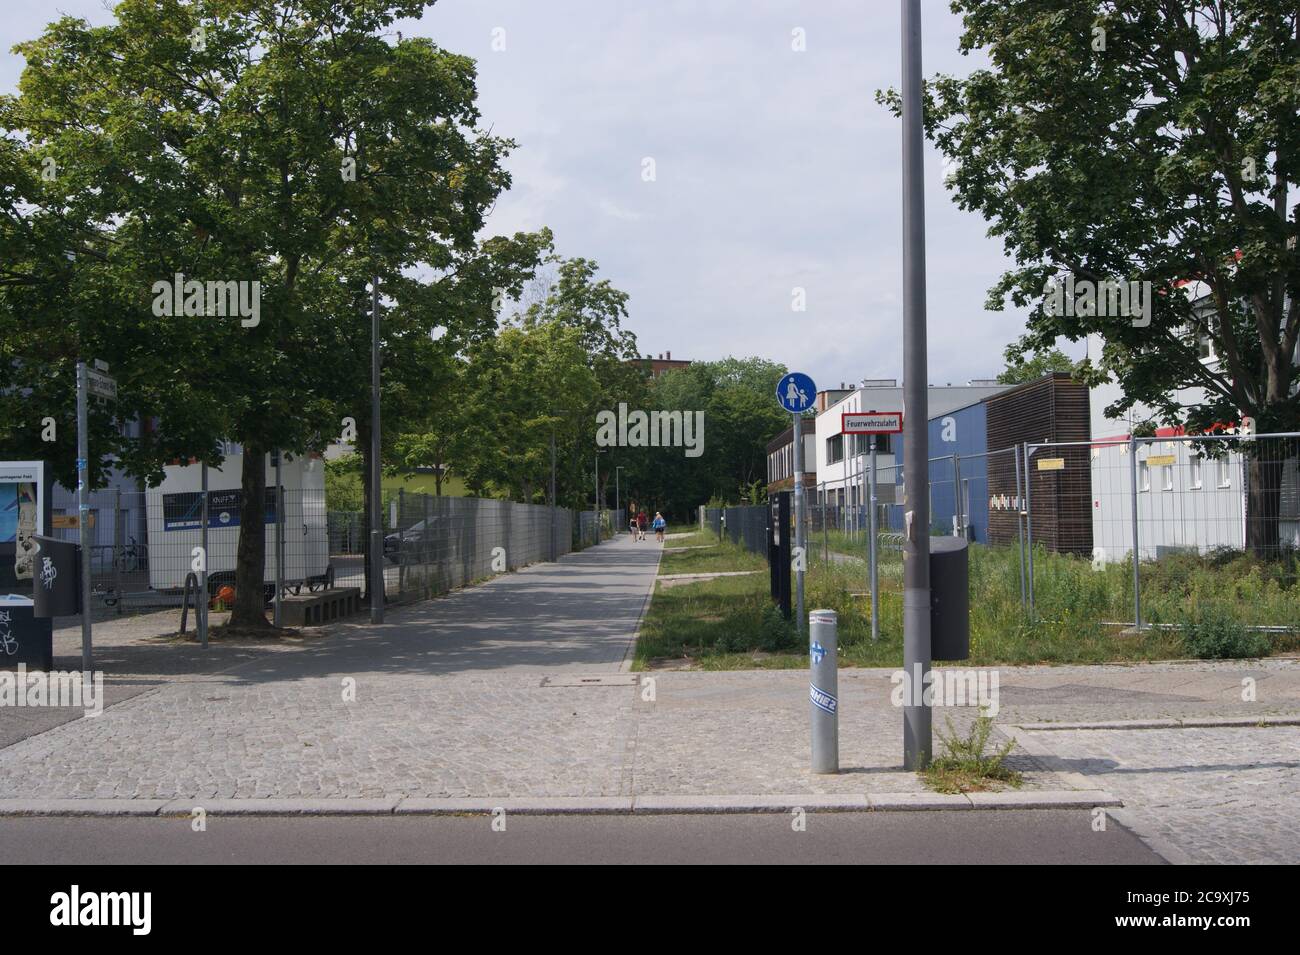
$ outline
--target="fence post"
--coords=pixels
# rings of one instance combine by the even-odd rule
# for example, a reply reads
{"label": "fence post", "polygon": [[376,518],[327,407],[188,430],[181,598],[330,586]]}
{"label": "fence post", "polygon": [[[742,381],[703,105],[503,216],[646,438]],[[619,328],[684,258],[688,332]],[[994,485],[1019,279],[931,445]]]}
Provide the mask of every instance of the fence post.
{"label": "fence post", "polygon": [[404,487],[398,489],[398,501],[395,525],[398,535],[398,593],[399,601],[403,597],[405,589],[405,581],[407,560],[404,529],[401,527],[405,520]]}
{"label": "fence post", "polygon": [[1138,510],[1139,503],[1138,489],[1137,438],[1130,428],[1129,450],[1130,456],[1130,481],[1132,504],[1131,510],[1134,608],[1135,629],[1140,632],[1142,625],[1140,589],[1140,552]]}
{"label": "fence post", "polygon": [[282,450],[276,449],[275,454],[275,514],[276,518],[274,530],[275,536],[274,546],[275,562],[275,592],[273,608],[273,621],[276,628],[282,627],[282,593],[284,586],[284,502],[282,479]]}
{"label": "fence post", "polygon": [[125,562],[123,531],[121,516],[121,493],[120,488],[115,488],[113,496],[113,516],[114,538],[111,550],[112,558],[112,569],[113,589],[117,598],[116,603],[116,612],[119,616],[123,613],[122,574],[122,566]]}
{"label": "fence post", "polygon": [[1025,510],[1023,505],[1021,479],[1021,461],[1020,450],[1019,446],[1012,446],[1013,462],[1015,473],[1016,498],[1015,502],[1020,572],[1020,585],[1022,601],[1022,613],[1027,613],[1024,518]]}
{"label": "fence post", "polygon": [[205,461],[201,466],[201,501],[200,516],[201,524],[200,539],[203,558],[203,569],[200,576],[201,588],[201,602],[196,611],[196,618],[201,646],[207,650],[208,644],[209,576],[208,569],[210,561],[209,548],[209,486],[207,465]]}
{"label": "fence post", "polygon": [[954,516],[956,536],[965,537],[965,529],[962,510],[960,479],[960,472],[959,455],[955,452],[952,456],[954,485]]}
{"label": "fence post", "polygon": [[1025,506],[1024,510],[1025,516],[1028,589],[1029,622],[1033,624],[1035,617],[1032,528],[1032,482],[1030,464],[1032,452],[1030,442],[1024,442]]}
{"label": "fence post", "polygon": [[869,508],[868,531],[870,535],[869,550],[869,565],[871,600],[871,636],[873,643],[879,639],[879,586],[878,563],[877,502],[877,460],[876,437],[873,433],[870,439]]}
{"label": "fence post", "polygon": [[423,502],[424,521],[422,535],[423,572],[424,592],[425,599],[429,599],[432,595],[431,579],[432,573],[432,535],[431,512],[431,498],[426,492],[422,494]]}

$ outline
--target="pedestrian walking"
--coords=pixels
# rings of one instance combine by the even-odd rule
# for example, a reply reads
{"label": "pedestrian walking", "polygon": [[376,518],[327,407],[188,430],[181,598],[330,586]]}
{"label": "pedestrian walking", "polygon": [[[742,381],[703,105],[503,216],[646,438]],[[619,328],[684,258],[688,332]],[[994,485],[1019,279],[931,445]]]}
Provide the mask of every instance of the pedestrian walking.
{"label": "pedestrian walking", "polygon": [[656,533],[656,538],[657,542],[663,542],[666,528],[666,522],[661,513],[656,511],[652,526]]}
{"label": "pedestrian walking", "polygon": [[646,511],[642,510],[637,515],[636,519],[638,530],[637,541],[643,541],[646,539],[646,529],[649,523]]}

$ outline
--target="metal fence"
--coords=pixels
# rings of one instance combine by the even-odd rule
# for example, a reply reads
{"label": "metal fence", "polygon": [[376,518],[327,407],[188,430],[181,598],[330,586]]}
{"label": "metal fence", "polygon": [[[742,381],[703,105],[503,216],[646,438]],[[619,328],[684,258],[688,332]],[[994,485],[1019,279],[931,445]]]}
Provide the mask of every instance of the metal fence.
{"label": "metal fence", "polygon": [[[400,492],[383,509],[382,556],[386,598],[394,602],[425,598],[532,563],[550,560],[595,541],[595,513],[585,511],[576,522],[570,510],[490,499],[446,497]],[[225,587],[233,587],[241,519],[238,491],[208,491],[205,534],[203,492],[182,493],[101,491],[90,494],[92,596],[96,611],[120,614],[180,607],[187,577],[195,567],[196,549],[205,548],[209,595],[218,598]],[[268,594],[295,594],[333,586],[365,588],[365,552],[369,535],[359,512],[328,512],[322,491],[286,488],[279,495],[269,488],[265,505],[265,587]],[[53,536],[74,541],[79,539],[74,512],[55,507]]]}
{"label": "metal fence", "polygon": [[[1300,630],[1300,434],[1162,435],[1067,443],[1033,443],[981,453],[936,457],[929,460],[931,533],[965,536],[971,543],[972,600],[981,586],[1018,601],[1025,619],[1125,627],[1175,626],[1212,606],[1245,627],[1263,630]],[[868,558],[871,473],[869,467],[853,469],[846,480],[817,486],[808,514],[811,544],[825,559]],[[902,466],[888,463],[875,469],[879,562],[895,560],[897,535],[902,529]],[[882,588],[888,589],[895,567],[882,572]]]}
{"label": "metal fence", "polygon": [[734,544],[742,546],[748,551],[767,557],[768,551],[768,527],[771,516],[770,505],[750,505],[751,506],[713,507],[699,506],[699,520],[701,529],[709,529],[721,540],[724,535]]}

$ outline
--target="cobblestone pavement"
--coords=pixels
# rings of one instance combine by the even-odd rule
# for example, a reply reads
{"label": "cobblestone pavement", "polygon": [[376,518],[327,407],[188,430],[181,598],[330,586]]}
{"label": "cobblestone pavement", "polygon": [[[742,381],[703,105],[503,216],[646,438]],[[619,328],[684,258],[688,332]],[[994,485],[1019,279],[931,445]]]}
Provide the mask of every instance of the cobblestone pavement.
{"label": "cobblestone pavement", "polygon": [[[17,710],[0,710],[0,798],[192,798],[863,793],[921,791],[918,777],[901,769],[902,714],[890,701],[892,670],[841,670],[841,775],[809,775],[807,673],[801,670],[625,673],[621,669],[654,575],[660,549],[620,539],[552,564],[537,565],[437,600],[392,610],[379,628],[360,621],[341,623],[298,640],[216,644],[207,652],[156,637],[157,620],[105,628],[97,659],[110,671],[109,706],[99,718],[56,718],[6,734]],[[1141,833],[1169,842],[1196,861],[1300,861],[1294,818],[1300,818],[1300,727],[1012,730],[1032,741],[1011,755],[1032,788],[1099,788],[1121,796]],[[1246,662],[999,668],[1000,726],[1124,720],[1300,717],[1300,659]],[[974,713],[969,707],[934,710],[935,733],[943,733],[948,715],[961,733]],[[76,632],[59,631],[60,653],[76,653]]]}
{"label": "cobblestone pavement", "polygon": [[1139,835],[1164,840],[1186,853],[1188,861],[1208,863],[1300,863],[1300,726],[1215,728],[1039,731],[1032,736],[1060,758],[1059,768],[1083,774],[1098,787],[1121,797]]}

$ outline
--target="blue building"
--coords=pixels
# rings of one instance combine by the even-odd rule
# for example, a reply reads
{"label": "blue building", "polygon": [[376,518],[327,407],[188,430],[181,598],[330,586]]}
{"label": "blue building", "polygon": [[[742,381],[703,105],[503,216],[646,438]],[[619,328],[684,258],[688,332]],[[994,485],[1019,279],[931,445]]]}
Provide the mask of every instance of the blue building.
{"label": "blue building", "polygon": [[[986,398],[947,412],[928,420],[931,531],[942,534],[965,534],[971,542],[988,542],[989,513]],[[898,532],[903,531],[903,470],[901,466],[890,470],[889,475],[896,485],[893,504],[888,507],[887,526]],[[901,463],[904,458],[904,436],[892,435],[895,460]]]}

